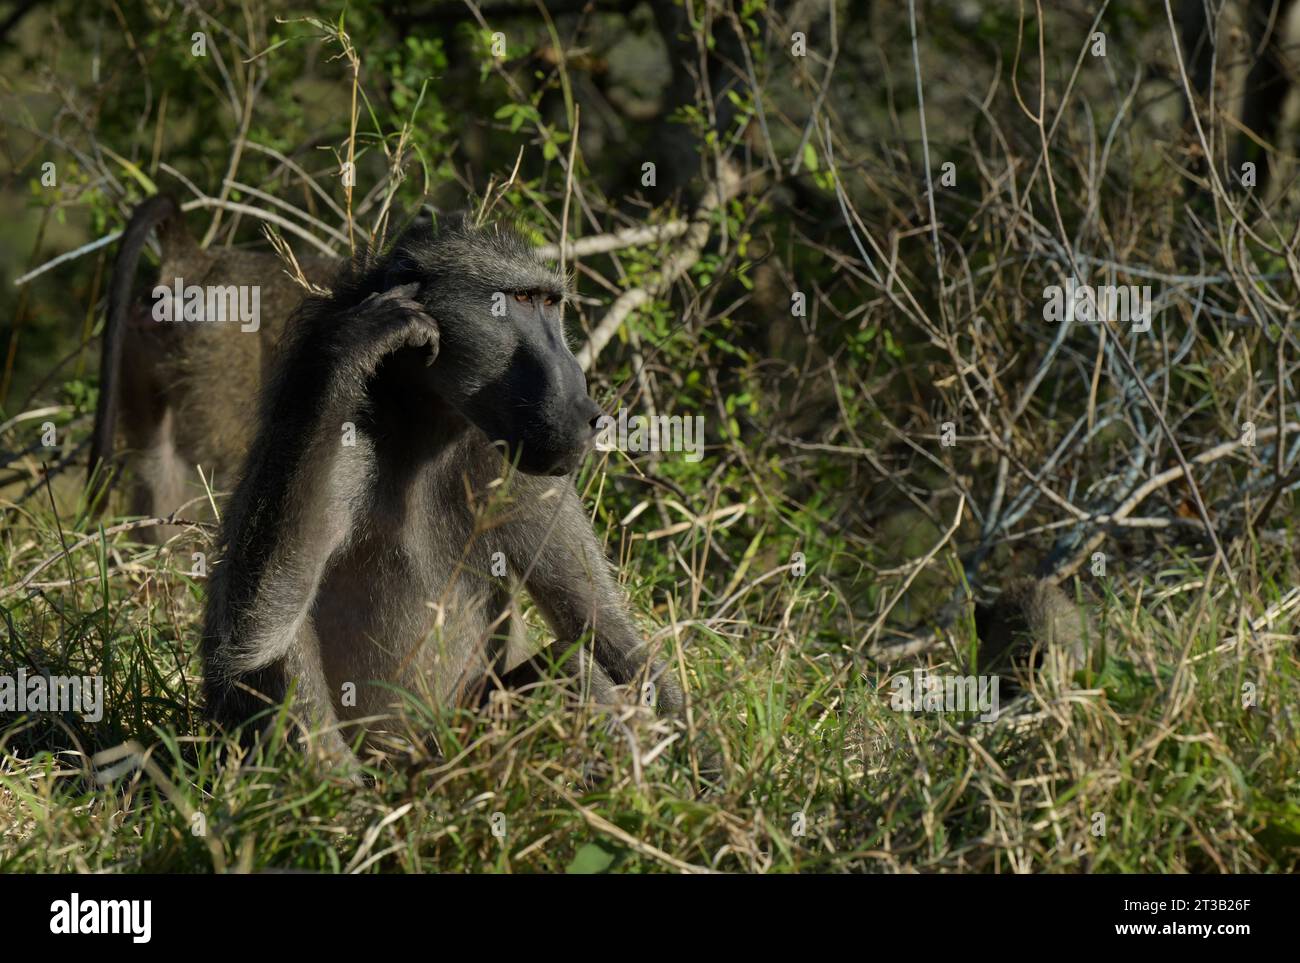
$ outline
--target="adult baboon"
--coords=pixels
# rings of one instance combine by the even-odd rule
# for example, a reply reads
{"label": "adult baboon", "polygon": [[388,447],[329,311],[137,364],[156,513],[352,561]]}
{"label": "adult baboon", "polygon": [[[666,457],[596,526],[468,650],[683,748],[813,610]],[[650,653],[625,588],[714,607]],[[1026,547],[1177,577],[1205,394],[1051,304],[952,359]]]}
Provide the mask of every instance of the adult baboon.
{"label": "adult baboon", "polygon": [[[186,501],[203,493],[195,468],[201,464],[209,480],[229,487],[252,439],[252,411],[285,322],[305,291],[286,274],[283,262],[276,255],[225,249],[201,250],[187,232],[177,204],[168,196],[156,195],[138,206],[125,229],[111,275],[100,369],[100,392],[90,452],[91,499],[102,502],[113,469],[113,455],[119,420],[136,479],[130,511],[166,517]],[[183,303],[162,304],[173,320],[156,321],[160,305],[177,286],[219,296],[210,302],[225,309],[224,294],[238,287],[257,292],[255,324],[241,324],[238,318],[186,318]],[[157,228],[162,253],[155,299],[133,299],[133,282],[142,250],[152,229]],[[300,260],[304,276],[313,283],[324,283],[337,267],[328,258],[314,257]]]}
{"label": "adult baboon", "polygon": [[672,713],[682,705],[678,685],[648,654],[569,477],[593,442],[600,409],[587,397],[585,379],[565,340],[562,315],[564,284],[518,233],[504,226],[477,227],[467,221],[436,234],[424,226],[408,231],[390,252],[339,276],[330,295],[306,299],[291,322],[260,410],[255,441],[222,523],[223,558],[211,580],[203,643],[207,710],[224,727],[240,726],[296,689],[296,704],[330,753],[347,752],[336,723],[390,712],[396,684],[444,704],[475,701],[494,680],[513,685],[539,675],[539,660],[505,673],[514,579],[523,584],[557,636],[554,661],[587,683],[597,702],[616,699],[616,686],[654,684],[659,708]]}

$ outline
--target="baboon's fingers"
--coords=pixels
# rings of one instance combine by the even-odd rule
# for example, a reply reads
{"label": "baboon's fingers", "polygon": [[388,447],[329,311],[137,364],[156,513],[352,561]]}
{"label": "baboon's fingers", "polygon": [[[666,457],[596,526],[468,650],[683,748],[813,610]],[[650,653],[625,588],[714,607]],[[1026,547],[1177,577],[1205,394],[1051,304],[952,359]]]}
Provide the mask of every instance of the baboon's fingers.
{"label": "baboon's fingers", "polygon": [[426,366],[432,366],[438,355],[439,343],[439,333],[436,327],[428,327],[423,324],[414,325],[406,340],[406,346],[418,349],[423,349],[427,350]]}
{"label": "baboon's fingers", "polygon": [[360,315],[378,327],[372,336],[360,335],[363,341],[369,341],[369,346],[362,349],[368,361],[364,366],[372,371],[385,356],[404,347],[410,347],[427,350],[426,365],[432,365],[438,354],[440,342],[440,331],[436,321],[430,316],[423,304],[395,293],[416,286],[408,285],[376,295],[372,295],[360,305]]}
{"label": "baboon's fingers", "polygon": [[684,710],[685,704],[684,696],[677,680],[671,673],[668,667],[661,663],[655,662],[652,667],[651,676],[653,681],[649,684],[654,685],[654,705],[665,715],[671,717],[680,716]]}

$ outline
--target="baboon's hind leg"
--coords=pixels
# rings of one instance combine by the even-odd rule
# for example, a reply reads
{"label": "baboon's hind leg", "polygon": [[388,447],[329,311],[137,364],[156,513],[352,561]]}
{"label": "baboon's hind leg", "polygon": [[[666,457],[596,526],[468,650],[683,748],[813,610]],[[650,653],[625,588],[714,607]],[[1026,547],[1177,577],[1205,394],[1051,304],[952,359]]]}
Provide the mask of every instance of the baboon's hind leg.
{"label": "baboon's hind leg", "polygon": [[[133,513],[158,517],[171,517],[187,500],[186,487],[187,465],[178,452],[175,441],[173,409],[168,408],[156,426],[152,436],[139,455],[132,507]],[[166,541],[181,531],[180,526],[157,526],[147,538],[160,543]]]}
{"label": "baboon's hind leg", "polygon": [[[166,380],[166,355],[175,348],[167,334],[146,326],[150,323],[141,306],[135,305],[125,334],[121,386],[122,425],[128,447],[133,454],[135,475],[129,509],[133,514],[167,517],[177,510],[185,499],[186,465],[177,448],[175,410],[169,402]],[[180,530],[172,525],[141,531],[142,538],[157,543],[165,541]]]}
{"label": "baboon's hind leg", "polygon": [[293,689],[290,734],[301,737],[311,752],[355,779],[358,774],[358,761],[341,728],[321,659],[318,635],[310,624],[304,624],[286,655],[272,659],[256,669],[240,673],[237,679],[217,681],[218,669],[211,667],[204,683],[208,714],[231,733],[240,730],[241,743],[250,750],[266,738],[276,721],[277,707]]}

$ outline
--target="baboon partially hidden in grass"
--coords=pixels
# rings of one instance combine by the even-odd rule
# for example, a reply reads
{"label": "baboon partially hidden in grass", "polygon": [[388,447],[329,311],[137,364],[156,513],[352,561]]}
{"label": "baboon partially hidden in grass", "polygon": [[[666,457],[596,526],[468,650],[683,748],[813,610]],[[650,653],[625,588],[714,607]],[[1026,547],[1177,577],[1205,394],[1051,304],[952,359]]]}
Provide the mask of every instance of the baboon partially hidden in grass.
{"label": "baboon partially hidden in grass", "polygon": [[1049,678],[1060,684],[1069,682],[1073,674],[1084,666],[1092,628],[1085,613],[1058,587],[1047,579],[1026,578],[1013,579],[993,602],[976,606],[976,627],[979,640],[979,672],[1003,676],[1010,683],[1027,681],[1032,675]]}

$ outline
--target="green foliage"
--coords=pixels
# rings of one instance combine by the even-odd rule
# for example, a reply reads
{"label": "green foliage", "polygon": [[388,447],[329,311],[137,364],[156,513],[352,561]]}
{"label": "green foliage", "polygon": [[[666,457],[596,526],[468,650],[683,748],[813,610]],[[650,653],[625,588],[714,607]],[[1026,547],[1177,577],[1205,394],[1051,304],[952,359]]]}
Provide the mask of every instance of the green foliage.
{"label": "green foliage", "polygon": [[[653,120],[618,117],[610,49],[649,61],[664,56],[652,9],[591,14],[567,59],[554,56],[574,22],[507,21],[505,58],[493,54],[493,32],[469,17],[443,32],[402,23],[393,4],[356,0],[303,19],[289,2],[266,3],[250,37],[242,2],[128,4],[97,20],[71,0],[44,4],[58,26],[39,55],[17,45],[4,75],[32,84],[16,101],[23,267],[120,229],[129,206],[154,189],[228,197],[259,205],[259,190],[335,228],[350,199],[339,170],[353,147],[362,244],[384,199],[398,218],[424,205],[509,213],[536,242],[555,239],[564,213],[571,235],[691,218],[706,185],[650,189],[638,177],[666,133],[681,134],[710,177],[721,154],[749,165],[750,183],[709,217],[709,242],[671,287],[659,281],[681,238],[575,262],[575,343],[623,291],[648,290],[591,370],[591,392],[603,405],[706,419],[706,457],[618,452],[592,460],[577,480],[649,637],[685,668],[695,739],[639,716],[614,729],[551,690],[515,704],[505,721],[406,697],[392,756],[360,787],[284,745],[249,761],[201,721],[198,646],[205,583],[189,574],[192,550],[215,551],[211,529],[193,528],[161,549],[135,542],[114,511],[92,523],[72,470],[45,480],[41,466],[75,454],[97,401],[93,350],[79,342],[101,299],[111,247],[40,278],[4,316],[15,377],[0,419],[46,404],[59,410],[6,428],[0,561],[1,675],[23,667],[104,677],[105,717],[32,715],[0,719],[0,871],[532,871],[582,873],[661,871],[1295,871],[1300,853],[1300,748],[1290,710],[1300,697],[1287,588],[1300,580],[1287,521],[1257,533],[1232,514],[1242,491],[1253,513],[1270,491],[1271,451],[1249,452],[1197,475],[1205,501],[1233,538],[1234,599],[1204,569],[1183,492],[1143,506],[1164,528],[1107,531],[1112,576],[1078,585],[1098,624],[1094,660],[1068,697],[1032,692],[999,722],[893,711],[888,688],[896,671],[966,672],[978,652],[968,609],[939,644],[904,659],[880,652],[881,628],[925,631],[983,537],[989,492],[1009,478],[1003,508],[1029,505],[999,537],[983,574],[994,582],[1031,567],[1074,518],[1061,501],[1101,514],[1133,479],[1172,465],[1167,439],[1090,331],[1068,331],[1040,383],[1016,405],[1057,334],[1037,322],[1043,287],[1062,271],[1056,220],[1075,253],[1168,276],[1180,222],[1146,119],[1108,138],[1123,109],[1107,97],[1122,64],[1082,73],[1074,97],[1048,100],[1049,147],[1022,108],[1044,68],[1054,96],[1074,65],[1087,16],[1048,10],[1045,68],[1036,62],[1041,25],[1014,5],[982,4],[972,25],[950,4],[926,12],[925,77],[932,176],[941,158],[959,165],[958,185],[927,198],[906,11],[880,8],[867,23],[841,23],[841,75],[813,117],[823,59],[801,66],[765,44],[762,0],[736,8],[762,92],[735,84],[712,103],[677,103],[647,76],[628,86]],[[1274,342],[1289,328],[1280,312],[1249,333],[1215,330],[1218,319],[1295,301],[1286,246],[1250,235],[1233,253],[1254,268],[1239,287],[1197,281],[1201,330],[1179,315],[1152,338],[1124,340],[1189,453],[1206,450],[1274,400]],[[1113,4],[1107,36],[1140,44],[1164,24],[1149,11]],[[263,245],[260,224],[223,212],[212,244]],[[722,756],[724,785],[706,791],[697,775],[702,750]],[[59,451],[34,450],[31,428],[47,419],[59,426]],[[973,443],[940,450],[934,426],[950,418]],[[1277,618],[1225,648],[1244,618],[1273,608]],[[1048,461],[1074,423],[1083,425],[1071,459]],[[58,188],[42,187],[36,160],[58,158]],[[122,765],[100,764],[95,755],[134,740]],[[960,497],[969,499],[949,541],[939,542]],[[218,219],[208,208],[190,216],[199,237]],[[193,31],[207,32],[207,57],[192,54]],[[731,124],[714,129],[716,107],[732,109]],[[700,46],[719,51],[718,22]],[[1283,492],[1274,519],[1295,509]]]}

